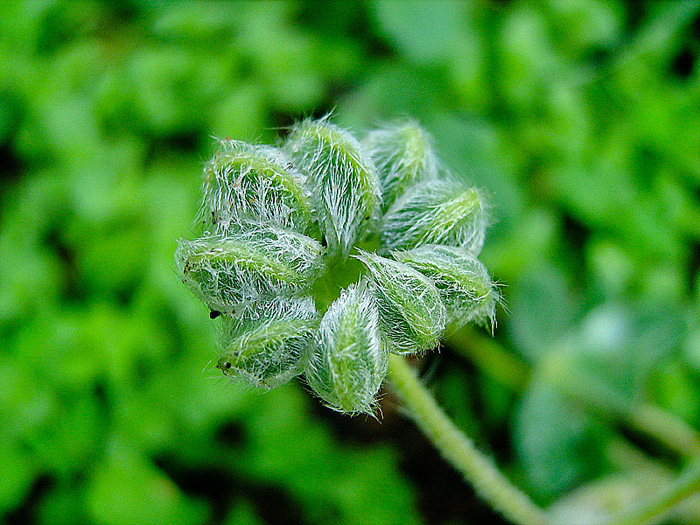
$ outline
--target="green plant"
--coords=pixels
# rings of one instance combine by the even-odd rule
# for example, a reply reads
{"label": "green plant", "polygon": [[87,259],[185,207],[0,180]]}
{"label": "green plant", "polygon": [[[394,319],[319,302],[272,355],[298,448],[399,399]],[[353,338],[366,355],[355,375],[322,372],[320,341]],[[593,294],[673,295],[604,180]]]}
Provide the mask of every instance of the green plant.
{"label": "green plant", "polygon": [[455,179],[436,161],[429,136],[413,121],[400,122],[368,133],[362,142],[325,118],[300,122],[279,149],[226,140],[205,168],[200,239],[180,242],[175,258],[184,283],[210,308],[212,318],[221,317],[221,356],[217,365],[227,377],[259,387],[273,388],[303,373],[309,387],[329,408],[346,414],[375,413],[379,389],[389,372],[400,396],[413,410],[420,425],[453,464],[465,473],[484,495],[516,521],[544,523],[543,513],[515,488],[498,471],[448,420],[420,385],[401,356],[419,355],[436,348],[448,327],[460,327],[470,321],[493,326],[500,292],[477,257],[483,243],[488,214],[480,193]]}
{"label": "green plant", "polygon": [[[436,159],[429,136],[413,121],[398,122],[370,132],[361,141],[326,118],[299,122],[279,148],[225,140],[205,169],[199,239],[181,240],[175,258],[184,283],[205,303],[220,324],[220,358],[216,365],[228,378],[257,387],[274,388],[300,375],[327,407],[342,413],[376,415],[380,388],[386,377],[421,429],[450,463],[502,514],[516,523],[547,524],[551,518],[503,475],[449,419],[421,383],[403,356],[420,356],[437,347],[442,338],[471,322],[493,328],[501,292],[477,257],[483,245],[488,213],[482,194],[452,176]],[[690,469],[686,477],[650,505],[615,517],[621,524],[640,516],[649,520],[692,492],[700,479],[700,470]]]}
{"label": "green plant", "polygon": [[487,210],[479,192],[454,179],[437,163],[429,136],[413,121],[400,122],[368,133],[361,144],[352,134],[324,119],[298,123],[280,148],[225,140],[205,170],[201,214],[202,236],[194,241],[182,240],[175,257],[183,280],[210,309],[212,318],[221,315],[221,357],[217,365],[227,377],[261,387],[275,387],[303,373],[312,391],[331,409],[350,414],[374,412],[378,392],[387,373],[390,354],[419,355],[436,348],[447,326],[460,326],[470,321],[492,326],[500,293],[477,257],[483,243]]}

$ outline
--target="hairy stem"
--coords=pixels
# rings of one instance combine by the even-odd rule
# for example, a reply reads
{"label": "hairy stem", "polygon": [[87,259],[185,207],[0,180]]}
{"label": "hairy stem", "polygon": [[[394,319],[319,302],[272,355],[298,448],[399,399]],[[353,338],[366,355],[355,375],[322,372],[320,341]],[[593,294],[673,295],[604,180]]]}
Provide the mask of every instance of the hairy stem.
{"label": "hairy stem", "polygon": [[399,397],[408,409],[419,427],[450,464],[464,475],[482,497],[506,517],[515,523],[522,524],[547,524],[548,519],[544,511],[537,506],[522,492],[517,488],[498,470],[493,461],[477,450],[473,442],[452,423],[420,381],[412,368],[402,357],[391,354],[389,364],[389,379]]}

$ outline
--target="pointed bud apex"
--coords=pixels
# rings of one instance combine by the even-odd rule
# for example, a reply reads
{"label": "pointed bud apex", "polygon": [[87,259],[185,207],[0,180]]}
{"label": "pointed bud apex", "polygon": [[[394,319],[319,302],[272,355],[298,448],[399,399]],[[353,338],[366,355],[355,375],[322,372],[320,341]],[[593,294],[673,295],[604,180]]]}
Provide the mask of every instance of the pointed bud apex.
{"label": "pointed bud apex", "polygon": [[404,252],[397,252],[393,254],[396,259],[419,271],[433,282],[438,290],[447,309],[448,319],[452,329],[460,328],[469,322],[488,325],[492,327],[495,323],[495,310],[501,296],[483,264],[470,253],[462,248],[436,245],[427,245]]}
{"label": "pointed bud apex", "polygon": [[331,408],[337,411],[347,413],[372,413],[378,391],[387,372],[388,362],[388,351],[383,347],[379,331],[378,311],[374,299],[363,283],[349,287],[328,309],[321,322],[317,346],[310,356],[305,368],[305,374],[309,385],[318,396]]}
{"label": "pointed bud apex", "polygon": [[307,120],[294,127],[285,146],[285,150],[299,169],[308,176],[307,183],[319,222],[329,250],[329,258],[346,257],[353,245],[373,228],[378,218],[381,191],[376,173],[371,161],[362,155],[358,141],[348,132],[332,124],[326,118],[317,121]]}
{"label": "pointed bud apex", "polygon": [[317,241],[298,233],[274,227],[232,234],[227,237],[206,237],[193,241],[181,240],[176,255],[176,262],[185,283],[213,311],[232,314],[236,308],[250,302],[279,295],[288,296],[301,293],[309,289],[321,264],[322,247]]}
{"label": "pointed bud apex", "polygon": [[485,230],[487,220],[483,202],[477,190],[466,186],[460,182],[445,180],[432,180],[416,186],[395,203],[386,214],[383,221],[382,248],[384,254],[394,250],[409,249],[426,244],[440,244],[462,247],[477,256],[483,245]]}
{"label": "pointed bud apex", "polygon": [[204,222],[213,232],[226,235],[250,226],[279,225],[306,234],[312,222],[310,204],[302,189],[302,176],[294,171],[291,164],[280,150],[267,146],[258,146],[229,140],[221,142],[219,150],[205,168],[204,196],[202,213]]}
{"label": "pointed bud apex", "polygon": [[318,317],[311,297],[300,300],[289,300],[279,299],[269,302],[256,304],[254,308],[246,309],[235,318],[224,317],[221,341],[221,357],[216,366],[229,378],[247,382],[257,387],[273,388],[287,382],[302,372],[303,366],[303,358],[308,352],[318,328]]}
{"label": "pointed bud apex", "polygon": [[427,133],[414,121],[408,121],[403,123],[372,131],[365,138],[362,143],[364,149],[374,162],[382,186],[383,204],[382,208],[385,212],[407,189],[420,182],[433,179],[437,176],[437,160],[433,151],[431,140]]}
{"label": "pointed bud apex", "polygon": [[446,311],[438,292],[434,285],[423,275],[405,264],[366,252],[361,252],[357,258],[363,262],[369,270],[373,293],[377,300],[380,317],[380,324],[390,350],[394,353],[403,354],[421,353],[437,346],[445,327]]}

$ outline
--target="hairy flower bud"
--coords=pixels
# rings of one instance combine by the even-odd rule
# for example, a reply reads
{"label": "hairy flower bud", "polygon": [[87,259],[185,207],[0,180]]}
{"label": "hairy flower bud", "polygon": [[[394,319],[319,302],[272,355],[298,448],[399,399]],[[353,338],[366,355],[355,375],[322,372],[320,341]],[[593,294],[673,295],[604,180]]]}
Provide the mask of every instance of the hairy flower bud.
{"label": "hairy flower bud", "polygon": [[407,189],[419,182],[437,178],[437,160],[434,154],[430,137],[414,120],[401,123],[374,130],[367,135],[362,142],[363,147],[374,162],[381,182],[383,202],[382,208],[385,212]]}
{"label": "hairy flower bud", "polygon": [[225,234],[237,231],[249,226],[260,226],[279,225],[306,234],[312,223],[311,206],[302,189],[303,175],[294,171],[291,164],[280,150],[267,146],[252,145],[237,141],[226,140],[220,143],[219,150],[205,168],[204,195],[202,213],[204,222],[214,233]]}
{"label": "hairy flower bud", "polygon": [[307,175],[307,182],[322,233],[327,241],[329,258],[346,257],[355,242],[371,229],[378,219],[379,207],[381,195],[380,184],[371,161],[362,154],[359,142],[348,132],[332,124],[326,119],[316,120],[306,120],[294,127],[285,146],[285,150],[298,168]]}
{"label": "hairy flower bud", "polygon": [[412,120],[377,128],[365,136],[362,147],[350,132],[333,124],[328,117],[317,120],[308,119],[294,126],[281,148],[225,140],[206,167],[200,216],[206,230],[198,240],[180,240],[175,259],[183,282],[211,309],[210,316],[221,322],[221,357],[216,365],[228,377],[270,389],[303,372],[309,386],[329,408],[348,414],[373,413],[391,354],[420,354],[436,347],[449,321],[451,329],[471,321],[493,326],[500,294],[476,256],[482,247],[487,216],[479,192],[452,178],[444,179],[428,135]]}
{"label": "hairy flower bud", "polygon": [[486,223],[486,213],[483,202],[477,190],[466,186],[458,181],[446,180],[431,180],[416,186],[395,203],[388,211],[383,220],[383,230],[381,239],[383,254],[394,250],[409,249],[426,244],[440,244],[463,247],[477,256],[483,246]]}
{"label": "hairy flower bud", "polygon": [[184,282],[211,310],[232,314],[237,307],[256,300],[301,293],[309,289],[321,264],[322,248],[318,242],[301,234],[274,227],[231,234],[227,237],[206,237],[191,241],[181,240],[176,255],[176,261]]}
{"label": "hairy flower bud", "polygon": [[377,393],[387,372],[388,354],[382,343],[379,330],[379,316],[377,306],[374,299],[363,282],[358,285],[353,285],[343,292],[337,300],[331,304],[321,321],[317,344],[306,363],[305,374],[309,386],[329,407],[340,412],[353,413],[372,413]]}
{"label": "hairy flower bud", "polygon": [[490,277],[484,265],[473,255],[462,248],[436,245],[426,245],[407,251],[393,253],[396,259],[419,271],[434,283],[447,309],[448,321],[455,330],[470,322],[495,325],[495,310],[500,298],[500,293]]}
{"label": "hairy flower bud", "polygon": [[303,369],[303,359],[313,342],[318,326],[318,316],[311,298],[302,299],[277,299],[256,304],[254,308],[246,308],[236,318],[223,317],[221,344],[221,356],[216,366],[229,378],[248,382],[254,386],[272,388],[285,383],[301,373]]}
{"label": "hairy flower bud", "polygon": [[368,267],[373,292],[379,306],[380,324],[388,346],[392,353],[403,354],[421,353],[436,347],[445,328],[446,318],[446,311],[439,294],[432,282],[416,270],[402,263],[367,252],[362,252],[356,257]]}

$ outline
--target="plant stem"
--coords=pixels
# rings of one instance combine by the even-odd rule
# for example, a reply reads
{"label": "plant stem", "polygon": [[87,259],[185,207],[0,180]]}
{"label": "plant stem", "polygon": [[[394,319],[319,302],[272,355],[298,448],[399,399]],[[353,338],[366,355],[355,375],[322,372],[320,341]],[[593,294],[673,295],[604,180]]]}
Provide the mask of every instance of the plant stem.
{"label": "plant stem", "polygon": [[683,454],[689,458],[695,458],[700,457],[700,438],[694,428],[682,419],[650,403],[641,403],[629,415],[630,424],[639,430],[643,430],[649,435],[656,438],[667,446]]}
{"label": "plant stem", "polygon": [[419,427],[449,463],[453,465],[474,486],[478,493],[506,517],[515,523],[526,525],[548,523],[548,519],[544,511],[537,506],[502,474],[491,460],[476,449],[475,444],[453,424],[420,381],[411,366],[401,356],[391,355],[389,363],[389,378],[398,395],[410,412]]}
{"label": "plant stem", "polygon": [[[554,360],[546,369],[545,378],[569,399],[596,411],[608,419],[615,421],[622,420],[630,427],[651,437],[684,457],[693,458],[700,456],[700,437],[693,427],[678,417],[651,403],[634,403],[596,378],[579,370],[574,374],[567,360]],[[463,332],[460,337],[453,336],[447,340],[448,346],[464,357],[472,361],[482,370],[505,386],[516,392],[522,391],[528,379],[529,371],[527,365],[506,351],[497,341],[486,338],[474,332],[469,332],[467,337]]]}
{"label": "plant stem", "polygon": [[668,412],[650,403],[633,403],[618,392],[593,376],[579,371],[574,373],[564,361],[563,366],[547,367],[548,378],[564,394],[589,407],[600,411],[610,418],[624,420],[631,427],[650,436],[670,449],[687,458],[695,458],[700,456],[700,438],[695,430],[683,420]]}
{"label": "plant stem", "polygon": [[654,470],[658,471],[663,470],[670,478],[675,474],[672,470],[657,460],[651,458],[634,445],[622,437],[618,436],[612,438],[605,448],[605,457],[614,470],[621,471]]}
{"label": "plant stem", "polygon": [[674,482],[650,501],[632,509],[611,520],[609,525],[640,525],[651,521],[670,509],[675,505],[687,497],[700,490],[700,461],[697,460],[688,466]]}

